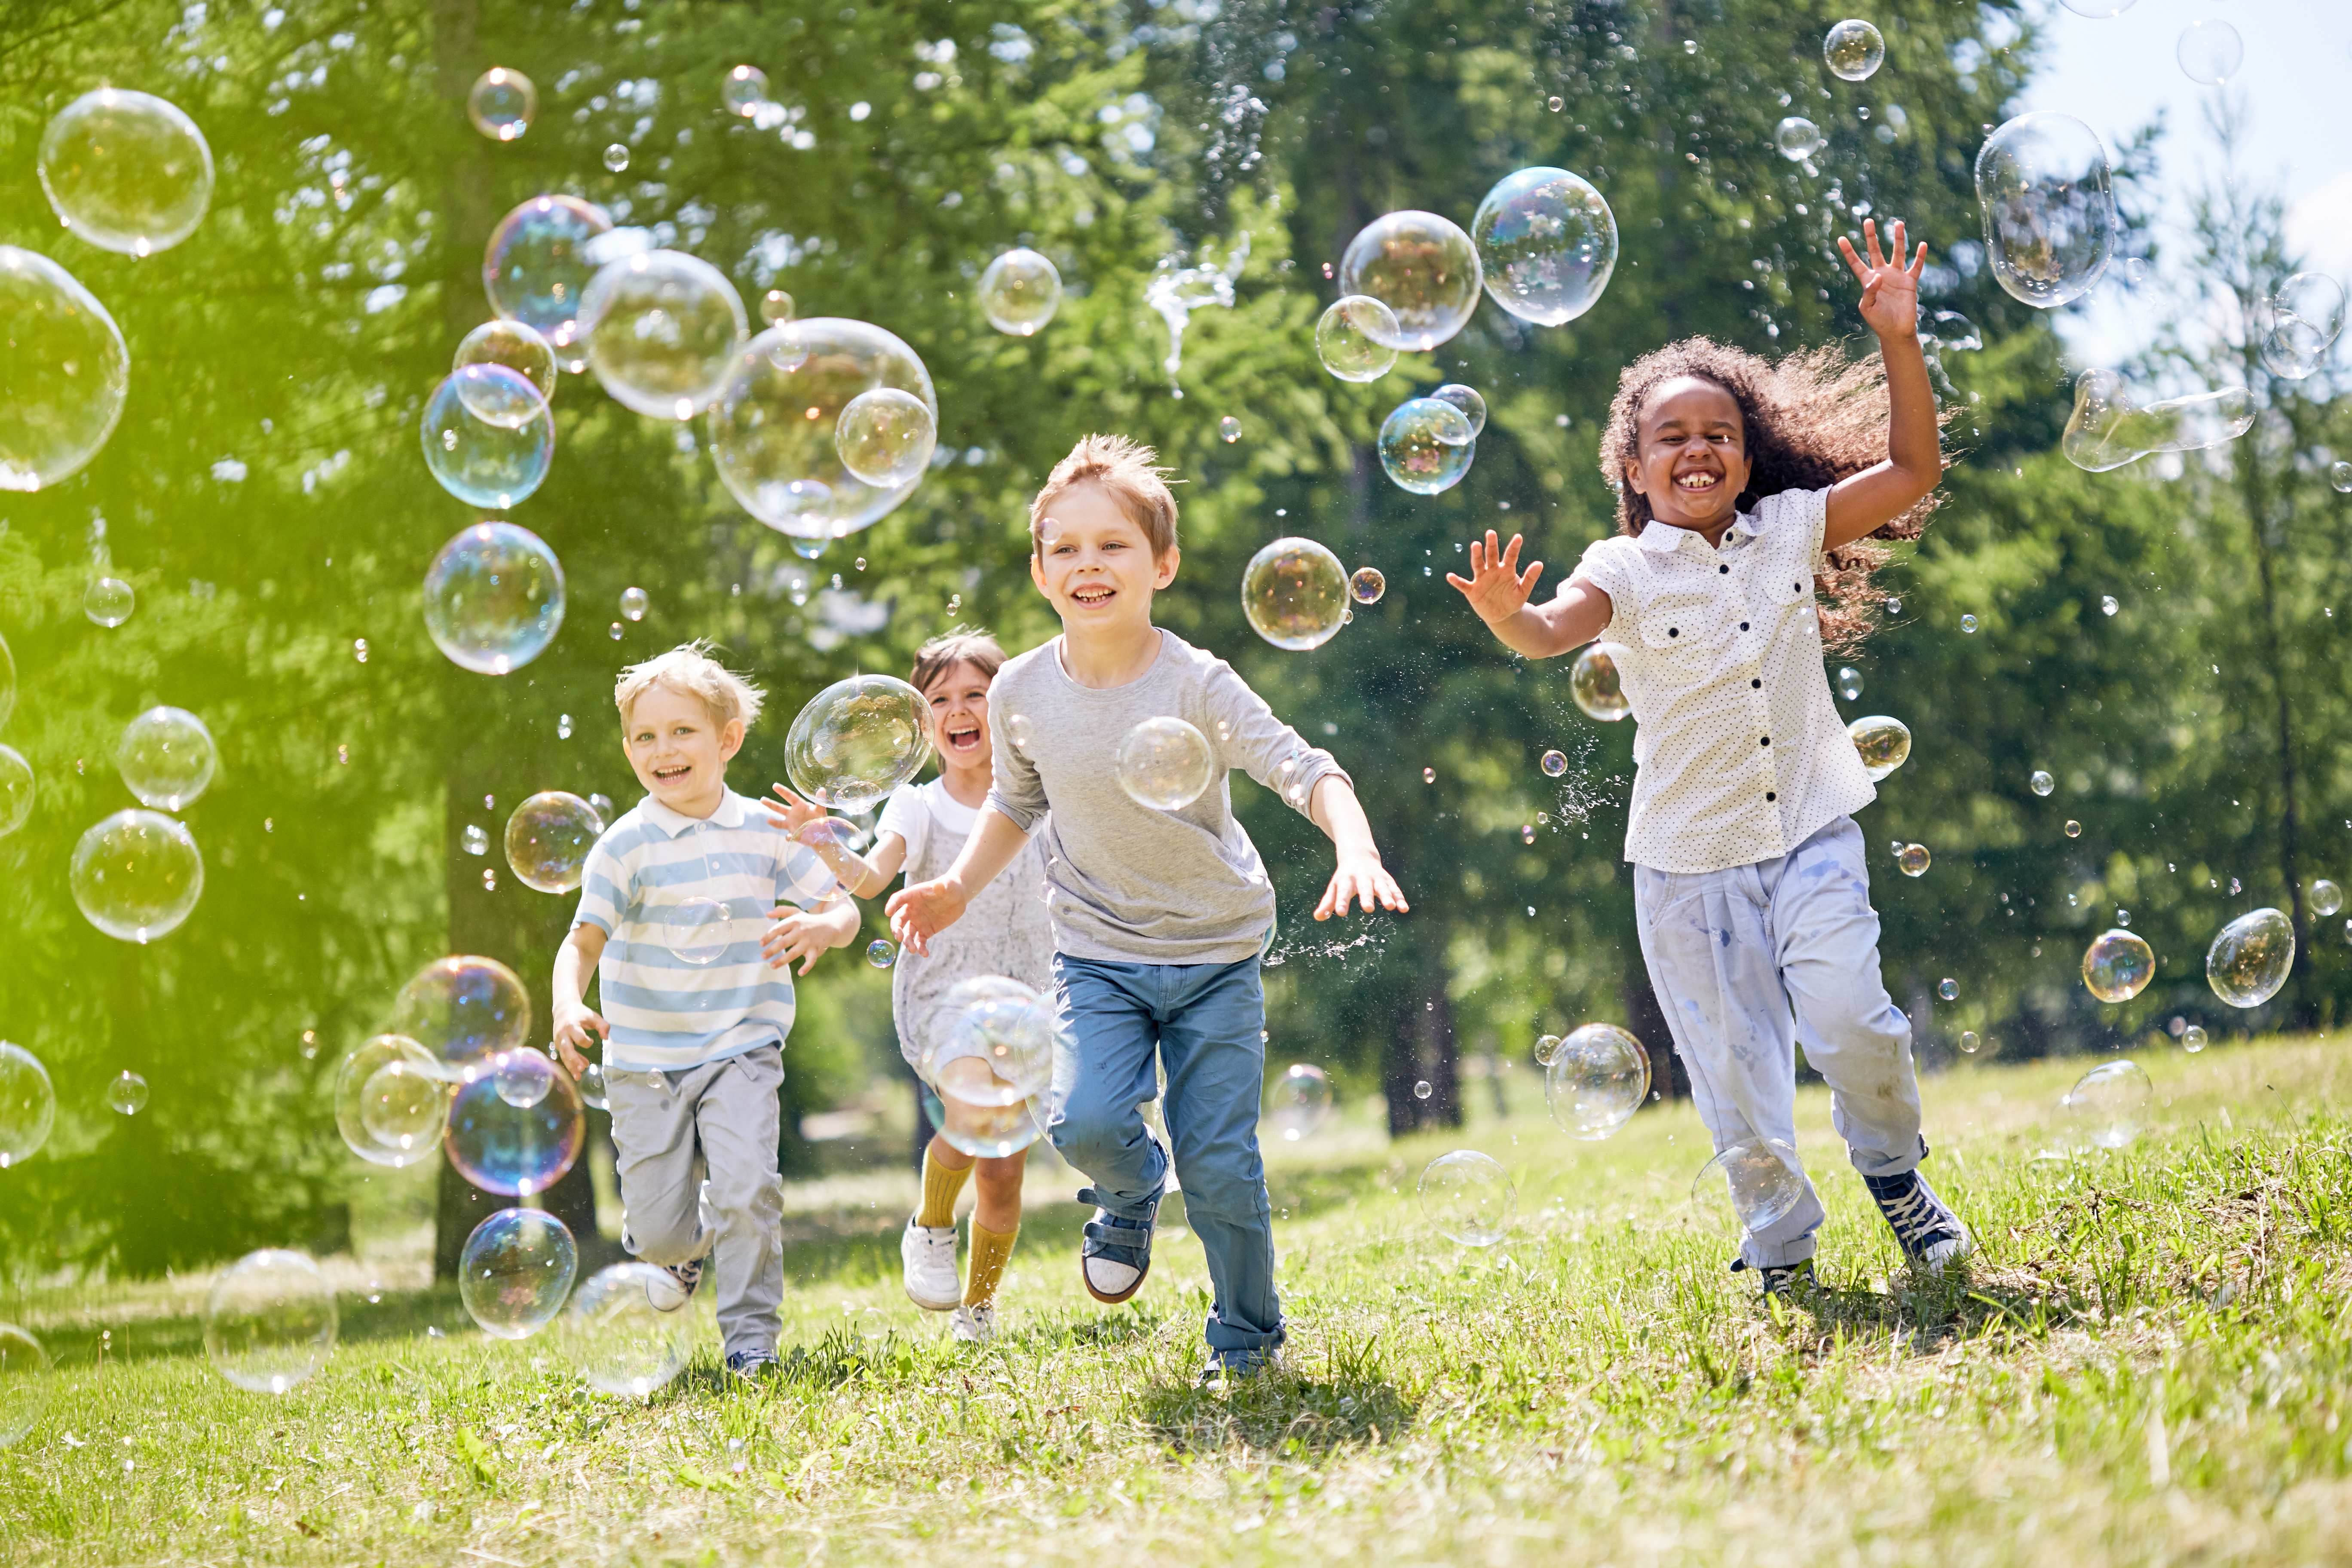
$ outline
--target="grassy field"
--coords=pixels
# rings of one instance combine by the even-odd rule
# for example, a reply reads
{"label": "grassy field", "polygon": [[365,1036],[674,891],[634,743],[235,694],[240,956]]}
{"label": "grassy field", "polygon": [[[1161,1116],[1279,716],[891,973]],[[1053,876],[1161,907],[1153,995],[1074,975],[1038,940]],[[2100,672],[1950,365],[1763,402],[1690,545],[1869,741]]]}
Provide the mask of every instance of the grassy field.
{"label": "grassy field", "polygon": [[[1706,1142],[1687,1107],[1658,1109],[1605,1144],[1574,1144],[1549,1125],[1524,1069],[1507,1117],[1485,1110],[1457,1139],[1389,1144],[1364,1117],[1278,1156],[1273,1184],[1293,1340],[1284,1372],[1225,1394],[1194,1388],[1206,1281],[1197,1244],[1171,1231],[1144,1295],[1118,1310],[1093,1305],[1076,1280],[1077,1209],[1058,1202],[1030,1209],[996,1346],[959,1348],[898,1295],[894,1239],[912,1183],[878,1176],[796,1216],[788,1375],[754,1389],[723,1382],[711,1327],[688,1375],[646,1405],[591,1395],[546,1348],[480,1336],[447,1292],[366,1289],[373,1265],[347,1265],[343,1340],[323,1374],[280,1399],[238,1393],[206,1367],[193,1316],[205,1279],[21,1297],[0,1310],[42,1335],[63,1368],[54,1405],[28,1440],[0,1454],[0,1561],[11,1563],[725,1563],[811,1560],[1109,1563],[1374,1560],[1389,1563],[2352,1563],[2352,1129],[2341,1047],[2293,1040],[2140,1057],[2156,1082],[2155,1131],[2121,1153],[2063,1158],[2056,1100],[2085,1061],[1961,1069],[1927,1083],[1937,1184],[1976,1226],[1982,1252],[1964,1279],[1912,1280],[1835,1148],[1822,1092],[1803,1100],[1804,1143],[1830,1205],[1817,1295],[1790,1310],[1767,1310],[1685,1197]],[[1510,1166],[1520,1206],[1510,1240],[1481,1254],[1434,1238],[1411,1197],[1422,1163],[1458,1141]]]}

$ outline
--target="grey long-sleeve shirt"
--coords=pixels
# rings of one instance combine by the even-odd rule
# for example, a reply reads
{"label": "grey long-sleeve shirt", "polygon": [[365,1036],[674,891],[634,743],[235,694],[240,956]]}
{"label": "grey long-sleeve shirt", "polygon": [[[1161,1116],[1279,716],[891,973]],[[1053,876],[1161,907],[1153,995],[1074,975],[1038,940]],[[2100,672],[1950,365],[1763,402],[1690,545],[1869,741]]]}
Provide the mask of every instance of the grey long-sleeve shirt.
{"label": "grey long-sleeve shirt", "polygon": [[[1162,629],[1160,653],[1141,677],[1118,689],[1098,689],[1079,686],[1061,666],[1059,638],[1007,661],[992,685],[989,706],[994,763],[988,805],[1027,831],[1045,814],[1046,898],[1057,952],[1097,961],[1176,964],[1235,963],[1257,952],[1275,917],[1275,895],[1259,854],[1232,811],[1228,771],[1239,768],[1305,815],[1315,787],[1325,775],[1347,776],[1328,752],[1309,746],[1224,662]],[[1120,742],[1138,723],[1161,715],[1188,721],[1209,741],[1213,761],[1210,786],[1191,805],[1168,813],[1137,803],[1120,787],[1116,761]]]}

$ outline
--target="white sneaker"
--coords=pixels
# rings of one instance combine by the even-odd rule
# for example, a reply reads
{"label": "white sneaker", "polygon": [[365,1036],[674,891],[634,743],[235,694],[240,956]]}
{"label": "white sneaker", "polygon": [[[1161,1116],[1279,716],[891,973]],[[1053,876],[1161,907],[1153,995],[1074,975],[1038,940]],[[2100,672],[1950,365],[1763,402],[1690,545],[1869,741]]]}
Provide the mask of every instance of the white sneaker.
{"label": "white sneaker", "polygon": [[919,1226],[911,1216],[902,1236],[901,1249],[904,1289],[912,1302],[929,1311],[951,1311],[960,1306],[962,1292],[957,1260],[957,1231],[954,1226],[936,1227]]}
{"label": "white sneaker", "polygon": [[960,1342],[986,1343],[993,1339],[996,1331],[993,1303],[983,1303],[977,1305],[958,1305],[949,1318],[951,1336]]}

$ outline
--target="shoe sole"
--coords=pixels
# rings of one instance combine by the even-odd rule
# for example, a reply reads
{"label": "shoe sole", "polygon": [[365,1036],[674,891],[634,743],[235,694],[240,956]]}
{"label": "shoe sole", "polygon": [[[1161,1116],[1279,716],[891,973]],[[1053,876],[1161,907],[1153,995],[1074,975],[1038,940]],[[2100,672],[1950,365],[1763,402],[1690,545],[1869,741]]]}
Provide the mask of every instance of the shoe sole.
{"label": "shoe sole", "polygon": [[911,1285],[906,1285],[905,1290],[908,1300],[923,1310],[938,1313],[950,1312],[962,1302],[960,1298],[941,1302],[927,1300],[917,1294]]}
{"label": "shoe sole", "polygon": [[1137,1277],[1124,1291],[1115,1294],[1109,1294],[1097,1289],[1091,1279],[1087,1273],[1082,1259],[1081,1271],[1082,1282],[1088,1292],[1099,1303],[1115,1305],[1126,1302],[1137,1293],[1149,1278],[1150,1263],[1148,1255],[1144,1266]]}

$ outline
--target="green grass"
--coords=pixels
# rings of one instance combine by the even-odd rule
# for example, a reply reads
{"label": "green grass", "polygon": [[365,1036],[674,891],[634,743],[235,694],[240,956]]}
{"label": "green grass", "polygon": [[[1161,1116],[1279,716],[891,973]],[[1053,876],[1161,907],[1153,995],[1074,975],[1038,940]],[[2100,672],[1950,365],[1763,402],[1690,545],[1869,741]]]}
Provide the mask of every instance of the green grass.
{"label": "green grass", "polygon": [[[1293,1340],[1285,1370],[1225,1394],[1193,1386],[1206,1280],[1197,1243],[1171,1237],[1137,1304],[1097,1308],[1076,1281],[1076,1210],[1062,1204],[1030,1210],[997,1346],[960,1350],[897,1292],[893,1205],[850,1197],[824,1235],[793,1244],[789,1375],[751,1390],[720,1380],[711,1329],[687,1376],[645,1405],[590,1395],[546,1345],[486,1340],[445,1292],[347,1295],[343,1341],[323,1373],[281,1399],[238,1393],[208,1370],[192,1316],[205,1280],[33,1294],[5,1306],[47,1341],[62,1365],[55,1403],[29,1439],[0,1455],[0,1563],[717,1563],[810,1560],[1109,1563],[1352,1560],[1560,1563],[2301,1563],[2351,1560],[2352,1145],[2341,1051],[2326,1042],[2273,1042],[2142,1058],[2157,1082],[2156,1131],[2123,1153],[2053,1159],[2055,1100],[2084,1061],[1963,1069],[1927,1083],[1937,1183],[1976,1226],[1983,1250],[1964,1279],[1912,1280],[1836,1150],[1821,1091],[1803,1097],[1804,1143],[1830,1205],[1816,1297],[1791,1310],[1768,1310],[1684,1201],[1705,1140],[1686,1106],[1656,1110],[1603,1145],[1574,1144],[1551,1128],[1522,1071],[1514,1116],[1476,1120],[1457,1140],[1503,1159],[1518,1185],[1518,1224],[1503,1247],[1473,1254],[1432,1238],[1412,1203],[1412,1177],[1452,1139],[1387,1144],[1364,1120],[1277,1156],[1272,1182]],[[890,1332],[869,1340],[845,1325],[879,1307]]]}

